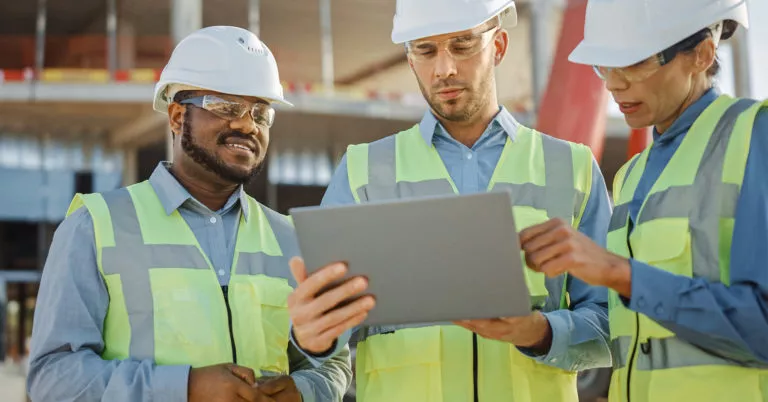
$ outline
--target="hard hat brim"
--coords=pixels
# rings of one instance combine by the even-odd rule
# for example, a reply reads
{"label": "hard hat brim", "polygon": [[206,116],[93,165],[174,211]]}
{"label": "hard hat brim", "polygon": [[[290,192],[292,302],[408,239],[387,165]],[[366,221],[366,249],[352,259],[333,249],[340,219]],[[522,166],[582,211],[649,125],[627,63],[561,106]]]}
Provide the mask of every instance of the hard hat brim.
{"label": "hard hat brim", "polygon": [[510,15],[503,17],[501,26],[504,28],[512,28],[516,26],[518,22],[518,18],[515,5],[514,0],[510,0],[490,15],[490,17],[482,17],[474,21],[448,21],[433,23],[429,27],[419,26],[409,30],[393,30],[391,36],[392,43],[401,44],[414,40],[440,35],[464,31],[471,29],[485,23],[494,18],[507,9],[512,8],[513,10]]}
{"label": "hard hat brim", "polygon": [[583,41],[569,55],[568,60],[574,63],[593,66],[610,67],[617,68],[630,66],[640,62],[652,56],[660,51],[654,47],[640,48],[608,48],[604,46],[591,45]]}

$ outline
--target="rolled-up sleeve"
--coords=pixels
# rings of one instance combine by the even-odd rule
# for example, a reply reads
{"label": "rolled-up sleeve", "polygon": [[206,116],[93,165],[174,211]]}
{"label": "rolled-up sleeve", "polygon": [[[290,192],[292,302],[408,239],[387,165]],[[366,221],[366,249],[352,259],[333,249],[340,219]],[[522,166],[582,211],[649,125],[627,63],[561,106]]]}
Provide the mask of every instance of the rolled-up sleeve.
{"label": "rolled-up sleeve", "polygon": [[113,401],[117,402],[186,401],[189,366],[157,366],[152,360],[104,360],[99,355],[104,351],[103,324],[109,302],[109,295],[97,267],[92,219],[85,208],[81,208],[65,219],[56,231],[43,273],[35,312],[27,387],[31,399],[35,401]]}
{"label": "rolled-up sleeve", "polygon": [[[576,278],[569,276],[567,280],[567,289],[571,300],[570,309],[553,311],[544,313],[552,329],[552,342],[549,351],[543,355],[535,355],[533,351],[521,348],[522,352],[543,363],[569,371],[576,371],[610,366],[612,362],[609,343],[607,289],[591,286]],[[596,162],[593,159],[591,188],[588,200],[579,225],[579,231],[588,236],[595,242],[604,248],[612,210],[604,179]]]}
{"label": "rolled-up sleeve", "polygon": [[292,377],[302,395],[303,402],[313,402],[342,401],[344,395],[352,382],[352,373],[349,349],[344,342],[340,348],[320,362],[309,360],[305,353],[296,348],[293,344],[289,344],[289,355]]}

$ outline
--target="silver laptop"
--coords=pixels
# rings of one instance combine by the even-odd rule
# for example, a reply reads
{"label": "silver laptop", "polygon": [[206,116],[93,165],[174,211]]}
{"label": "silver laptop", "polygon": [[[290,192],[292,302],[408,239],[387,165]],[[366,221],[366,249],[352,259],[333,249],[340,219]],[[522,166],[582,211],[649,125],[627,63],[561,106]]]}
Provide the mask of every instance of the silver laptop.
{"label": "silver laptop", "polygon": [[349,276],[366,276],[369,281],[368,293],[375,296],[377,304],[362,325],[385,325],[446,322],[458,320],[530,315],[531,305],[523,271],[524,267],[509,194],[504,192],[467,195],[420,198],[344,206],[295,208],[291,210],[297,232],[300,250],[310,273],[332,262],[343,261],[349,264]]}

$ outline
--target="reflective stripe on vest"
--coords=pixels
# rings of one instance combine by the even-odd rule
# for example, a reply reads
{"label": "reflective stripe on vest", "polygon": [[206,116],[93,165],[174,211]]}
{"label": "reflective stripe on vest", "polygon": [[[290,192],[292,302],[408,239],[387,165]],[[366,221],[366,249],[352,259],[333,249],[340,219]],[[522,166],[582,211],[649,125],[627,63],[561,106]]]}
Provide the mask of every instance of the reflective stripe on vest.
{"label": "reflective stripe on vest", "polygon": [[[630,233],[629,207],[646,164],[650,147],[634,158],[620,170],[614,182],[615,207],[608,235],[608,247],[612,252],[641,261],[678,275],[705,278],[710,282],[730,284],[730,251],[736,208],[744,173],[755,117],[762,106],[749,100],[737,100],[723,95],[706,109],[696,121],[646,197]],[[700,402],[726,400],[763,400],[761,395],[768,396],[768,377],[743,362],[735,362],[707,352],[687,342],[649,318],[626,308],[618,295],[611,290],[609,298],[611,345],[615,363],[609,401],[622,402],[630,399],[634,402],[657,401],[696,400]],[[741,384],[745,390],[729,395],[726,391],[734,383]],[[760,375],[766,389],[760,392]],[[690,380],[708,377],[706,382]]]}
{"label": "reflective stripe on vest", "polygon": [[[87,207],[94,223],[98,265],[107,285],[110,296],[110,305],[104,327],[105,358],[123,359],[128,357],[155,360],[159,364],[201,364],[213,361],[232,361],[232,354],[227,311],[217,277],[193,234],[177,211],[167,216],[149,182],[142,183],[103,194],[76,195],[69,213],[83,205]],[[233,330],[240,363],[256,370],[268,368],[287,372],[287,313],[283,303],[294,283],[287,264],[287,258],[298,253],[291,227],[285,218],[261,206],[249,197],[249,219],[241,218],[231,279],[229,297],[233,318]],[[202,302],[197,322],[206,322],[208,336],[197,337],[184,333],[185,329],[168,327],[167,317],[172,315],[176,298],[180,308],[188,308]],[[254,324],[264,315],[281,322],[263,322],[261,330]],[[278,345],[268,344],[279,338],[278,333],[284,334],[286,340]],[[271,313],[275,308],[283,310],[284,319]],[[196,339],[214,344],[195,344]],[[182,319],[178,323],[185,326],[191,323]],[[188,312],[178,311],[180,318]],[[176,339],[164,339],[164,334]],[[251,321],[245,326],[241,320]]]}
{"label": "reflective stripe on vest", "polygon": [[[578,401],[575,374],[537,362],[522,354],[511,344],[478,337],[474,349],[472,332],[449,324],[431,323],[366,328],[360,333],[361,339],[357,349],[357,396],[359,401],[374,402],[405,400],[432,402],[470,401],[475,391],[480,402],[519,400]],[[542,135],[520,126],[513,141],[508,139],[488,187],[488,191],[509,191],[513,200],[516,226],[519,230],[558,216],[575,226],[579,224],[591,186],[592,155],[588,148]],[[351,146],[347,152],[348,172],[351,191],[357,202],[362,202],[459,193],[437,151],[426,143],[415,125],[409,130],[370,144]],[[535,303],[546,312],[568,307],[565,275],[550,279],[526,269],[528,285]],[[473,356],[476,360],[476,378],[472,378]]]}

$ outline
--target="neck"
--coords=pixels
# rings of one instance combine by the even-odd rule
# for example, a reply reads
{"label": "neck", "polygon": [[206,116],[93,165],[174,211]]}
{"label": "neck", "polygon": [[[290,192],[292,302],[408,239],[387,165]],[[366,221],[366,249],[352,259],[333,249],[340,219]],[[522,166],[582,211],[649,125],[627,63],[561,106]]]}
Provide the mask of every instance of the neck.
{"label": "neck", "polygon": [[689,107],[698,100],[713,86],[709,79],[704,80],[699,80],[693,84],[689,93],[680,106],[669,118],[662,122],[655,125],[656,131],[660,134],[664,134],[684,112]]}
{"label": "neck", "polygon": [[469,148],[472,148],[485,131],[488,126],[499,111],[499,105],[497,101],[493,100],[467,121],[451,121],[438,116],[438,119],[449,134],[452,137]]}
{"label": "neck", "polygon": [[174,163],[169,170],[183,187],[197,200],[212,211],[217,211],[223,207],[229,198],[237,189],[238,185],[234,183],[224,183],[213,173],[206,170],[201,167],[197,169],[186,166],[182,163]]}

